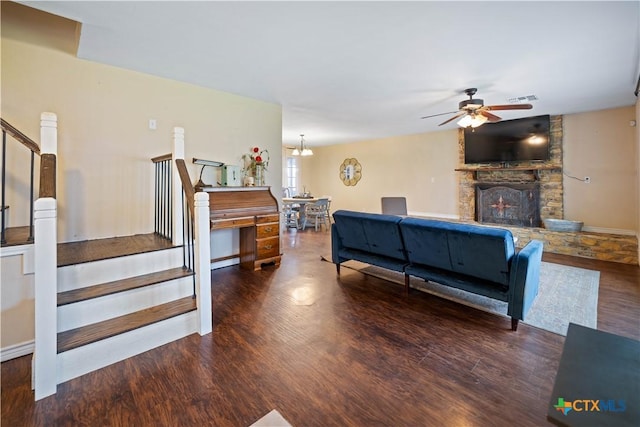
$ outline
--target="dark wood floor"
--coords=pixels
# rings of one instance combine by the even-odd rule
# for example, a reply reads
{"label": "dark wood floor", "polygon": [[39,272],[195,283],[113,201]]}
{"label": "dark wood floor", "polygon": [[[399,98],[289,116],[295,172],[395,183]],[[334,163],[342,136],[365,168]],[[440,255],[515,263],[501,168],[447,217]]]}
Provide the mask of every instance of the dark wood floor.
{"label": "dark wood floor", "polygon": [[[57,386],[58,394],[34,403],[30,385],[30,355],[2,363],[2,426],[74,426],[78,425],[105,426],[247,426],[275,408],[294,426],[548,426],[545,416],[565,338],[521,323],[516,333],[510,330],[510,319],[475,310],[415,291],[406,299],[402,287],[344,268],[340,280],[336,277],[334,265],[320,260],[320,255],[329,253],[329,233],[288,231],[281,267],[251,272],[232,267],[212,271],[214,333],[201,337],[196,334]],[[598,328],[640,340],[640,268],[556,255],[545,255],[545,260],[601,271]]]}

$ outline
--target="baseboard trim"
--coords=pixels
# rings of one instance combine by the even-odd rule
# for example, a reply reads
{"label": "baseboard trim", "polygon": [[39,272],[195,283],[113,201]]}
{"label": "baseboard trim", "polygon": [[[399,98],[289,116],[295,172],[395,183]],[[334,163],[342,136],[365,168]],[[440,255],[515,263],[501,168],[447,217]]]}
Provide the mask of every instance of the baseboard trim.
{"label": "baseboard trim", "polygon": [[235,257],[233,258],[215,262],[211,262],[210,267],[211,270],[217,269],[234,265],[236,265],[240,264],[240,262],[239,257]]}
{"label": "baseboard trim", "polygon": [[1,248],[0,253],[2,257],[20,255],[33,250],[34,248],[34,244],[27,244],[25,245],[8,246]]}
{"label": "baseboard trim", "polygon": [[30,354],[34,353],[35,345],[35,341],[31,340],[23,343],[13,345],[0,349],[0,362],[4,362],[10,360]]}
{"label": "baseboard trim", "polygon": [[440,219],[459,220],[460,216],[459,215],[451,214],[433,213],[425,212],[415,212],[411,211],[407,213],[409,216],[429,218],[432,219]]}

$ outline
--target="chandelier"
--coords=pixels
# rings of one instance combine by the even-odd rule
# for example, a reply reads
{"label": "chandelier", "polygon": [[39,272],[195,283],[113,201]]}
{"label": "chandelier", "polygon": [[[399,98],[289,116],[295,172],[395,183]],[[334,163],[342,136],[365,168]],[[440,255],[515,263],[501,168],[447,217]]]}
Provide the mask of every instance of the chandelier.
{"label": "chandelier", "polygon": [[296,148],[293,150],[292,155],[295,156],[309,156],[313,155],[313,151],[305,146],[304,135],[304,134],[299,135],[301,136],[300,149]]}

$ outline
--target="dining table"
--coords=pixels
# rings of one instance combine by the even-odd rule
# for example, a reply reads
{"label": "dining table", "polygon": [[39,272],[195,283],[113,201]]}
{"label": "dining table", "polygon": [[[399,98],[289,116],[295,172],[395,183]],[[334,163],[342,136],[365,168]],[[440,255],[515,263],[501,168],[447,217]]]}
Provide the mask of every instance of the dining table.
{"label": "dining table", "polygon": [[309,203],[314,203],[318,201],[318,198],[314,197],[307,197],[297,196],[299,197],[293,196],[295,197],[283,197],[282,200],[283,204],[299,205],[299,218],[298,220],[300,229],[304,223],[305,217],[305,205]]}

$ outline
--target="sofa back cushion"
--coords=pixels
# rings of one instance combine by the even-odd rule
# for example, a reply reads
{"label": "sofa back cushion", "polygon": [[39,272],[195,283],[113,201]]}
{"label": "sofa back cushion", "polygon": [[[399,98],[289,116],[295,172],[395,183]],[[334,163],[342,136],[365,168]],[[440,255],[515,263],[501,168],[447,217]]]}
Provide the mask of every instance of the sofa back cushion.
{"label": "sofa back cushion", "polygon": [[397,216],[358,212],[343,210],[339,210],[333,213],[334,222],[343,247],[369,252],[378,255],[395,258],[401,260],[406,260],[404,247],[398,224],[400,223],[401,218]]}
{"label": "sofa back cushion", "polygon": [[512,233],[508,230],[497,228],[415,218],[404,218],[400,224],[409,262],[415,265],[422,265],[440,268],[459,273],[488,280],[508,287],[510,261],[515,252]]}
{"label": "sofa back cushion", "polygon": [[405,245],[409,262],[413,264],[439,268],[447,270],[452,270],[451,260],[449,252],[448,231],[453,224],[441,221],[430,220],[415,218],[404,218],[399,225]]}
{"label": "sofa back cushion", "polygon": [[481,278],[507,286],[509,285],[510,262],[515,252],[513,237],[509,230],[497,228],[460,224],[458,228],[449,231],[449,244],[452,266],[453,270],[459,273]]}

